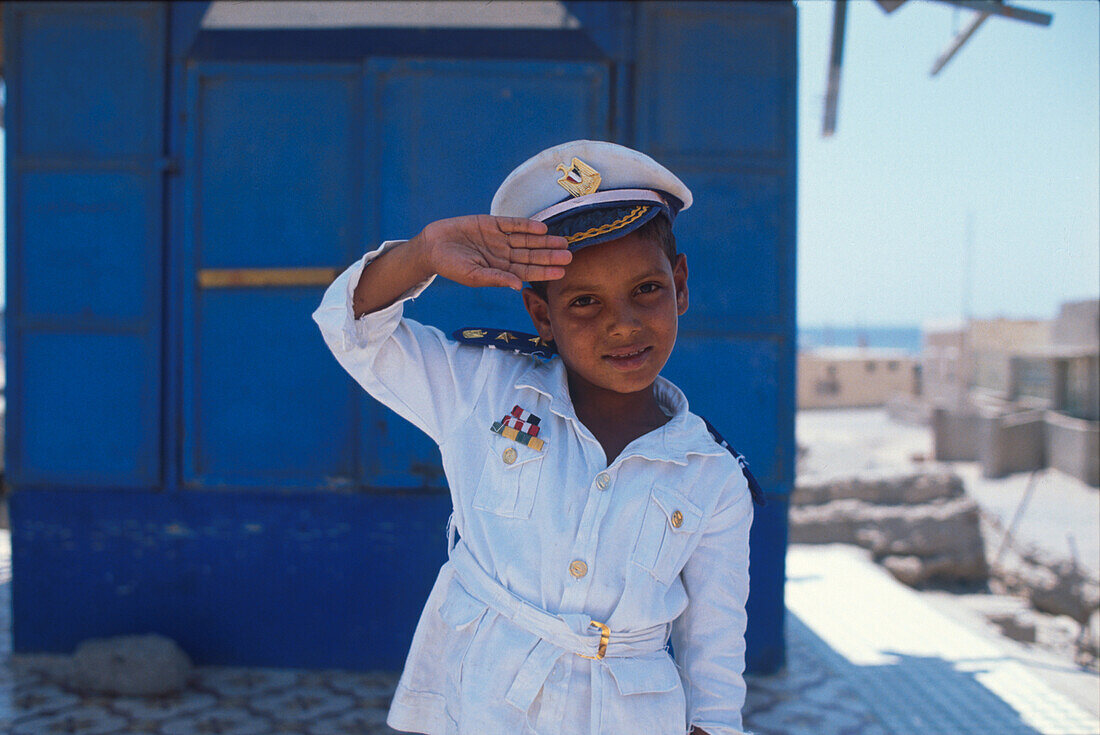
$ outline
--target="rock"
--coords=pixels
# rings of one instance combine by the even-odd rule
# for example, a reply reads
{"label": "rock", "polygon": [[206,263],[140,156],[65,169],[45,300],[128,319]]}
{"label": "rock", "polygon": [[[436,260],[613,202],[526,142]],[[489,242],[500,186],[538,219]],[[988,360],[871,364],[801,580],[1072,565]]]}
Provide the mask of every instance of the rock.
{"label": "rock", "polygon": [[884,505],[851,498],[832,500],[819,505],[791,506],[789,514],[791,543],[850,543],[868,548],[900,581],[915,586],[926,584],[965,584],[984,583],[989,577],[980,528],[979,508],[974,501],[966,497],[915,505]]}
{"label": "rock", "polygon": [[1100,589],[1096,583],[1083,575],[1072,562],[1067,562],[1041,574],[1033,574],[1026,580],[1028,597],[1035,609],[1054,615],[1066,615],[1082,625],[1086,624],[1100,602]]}
{"label": "rock", "polygon": [[885,506],[868,508],[861,518],[861,527],[855,535],[859,544],[868,548],[877,556],[896,555],[912,555],[927,557],[949,554],[964,557],[981,557],[984,564],[984,553],[979,528],[979,508],[969,497],[943,503],[912,506]]}
{"label": "rock", "polygon": [[1078,625],[1085,625],[1094,611],[1100,608],[1100,584],[1086,575],[1072,560],[1059,560],[1050,558],[1038,553],[1026,553],[1012,560],[1011,565],[1003,565],[995,572],[1002,586],[1012,592],[1026,597],[1034,608],[1051,615],[1065,615],[1077,621]]}
{"label": "rock", "polygon": [[1037,639],[1036,633],[1037,627],[1035,622],[1027,613],[1018,612],[1016,613],[988,615],[987,619],[998,627],[1003,635],[1013,640],[1029,643],[1034,643]]}
{"label": "rock", "polygon": [[789,543],[823,544],[828,543],[842,543],[857,544],[856,535],[862,524],[867,513],[867,505],[858,500],[833,500],[822,505],[798,506],[792,505],[789,510]]}
{"label": "rock", "polygon": [[791,498],[791,506],[818,505],[839,500],[858,500],[873,504],[888,505],[909,505],[963,497],[965,493],[961,478],[953,473],[940,471],[934,472],[879,476],[867,475],[838,479],[820,483],[798,482]]}
{"label": "rock", "polygon": [[131,696],[155,696],[177,691],[185,687],[191,672],[191,662],[185,652],[172,640],[155,634],[89,640],[80,644],[74,654],[69,686],[79,691]]}
{"label": "rock", "polygon": [[904,584],[915,587],[924,584],[928,578],[921,559],[914,556],[888,556],[880,560],[881,564],[896,578]]}
{"label": "rock", "polygon": [[901,582],[912,587],[920,587],[932,585],[969,585],[981,583],[987,570],[983,558],[961,558],[947,554],[926,557],[912,556],[887,556],[876,559]]}

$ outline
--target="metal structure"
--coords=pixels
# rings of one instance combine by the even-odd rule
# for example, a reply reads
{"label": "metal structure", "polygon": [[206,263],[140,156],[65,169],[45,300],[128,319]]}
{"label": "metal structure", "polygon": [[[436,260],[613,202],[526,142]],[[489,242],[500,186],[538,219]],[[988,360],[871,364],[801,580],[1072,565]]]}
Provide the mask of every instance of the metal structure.
{"label": "metal structure", "polygon": [[[1002,0],[934,0],[939,2],[973,10],[977,13],[965,28],[957,34],[949,45],[934,62],[930,74],[936,76],[989,16],[997,16],[1048,27],[1053,19],[1051,14],[1008,5]],[[824,113],[822,135],[828,137],[835,132],[836,126],[847,9],[848,0],[834,0],[834,16]],[[892,13],[908,0],[875,0],[886,13]]]}
{"label": "metal structure", "polygon": [[[445,553],[444,528],[450,507],[437,451],[429,439],[367,397],[333,361],[309,317],[331,275],[382,238],[407,236],[436,218],[487,210],[493,191],[512,166],[546,146],[578,137],[607,138],[643,149],[678,173],[695,192],[696,204],[676,225],[691,266],[692,302],[666,373],[751,462],[769,498],[753,527],[748,666],[772,672],[783,664],[783,595],[787,505],[794,469],[796,13],[791,3],[534,3],[504,18],[475,15],[493,4],[355,4],[369,12],[405,11],[348,25],[225,22],[216,3],[4,3],[7,135],[8,467],[13,549],[14,650],[66,652],[88,637],[155,630],[176,640],[200,663],[367,669],[400,667],[419,611]],[[529,321],[513,294],[440,282],[409,308],[411,316],[449,330],[471,323],[521,327]],[[229,3],[226,12],[299,12],[303,3]]]}

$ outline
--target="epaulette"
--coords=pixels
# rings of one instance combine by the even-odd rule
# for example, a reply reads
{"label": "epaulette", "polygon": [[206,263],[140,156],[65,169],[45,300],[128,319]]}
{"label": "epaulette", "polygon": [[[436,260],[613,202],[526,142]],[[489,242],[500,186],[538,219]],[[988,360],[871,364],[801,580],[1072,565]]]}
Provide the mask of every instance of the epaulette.
{"label": "epaulette", "polygon": [[703,421],[712,437],[719,445],[731,453],[737,461],[747,481],[749,487],[753,502],[761,506],[766,506],[766,500],[761,487],[756,479],[749,469],[747,461],[744,456],[729,445],[709,421],[702,417]]}
{"label": "epaulette", "polygon": [[553,344],[544,341],[536,335],[510,330],[505,330],[490,328],[462,328],[452,333],[452,337],[460,343],[507,350],[517,354],[525,354],[543,358],[551,358],[557,354]]}

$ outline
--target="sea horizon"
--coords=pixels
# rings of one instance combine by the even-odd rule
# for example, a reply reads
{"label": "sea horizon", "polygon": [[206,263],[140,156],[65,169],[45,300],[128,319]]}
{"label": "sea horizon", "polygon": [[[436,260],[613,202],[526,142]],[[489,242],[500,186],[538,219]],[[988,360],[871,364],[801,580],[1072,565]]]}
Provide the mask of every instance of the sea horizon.
{"label": "sea horizon", "polygon": [[902,349],[917,355],[921,351],[922,331],[920,326],[910,325],[885,326],[798,326],[798,350],[828,347],[861,347]]}

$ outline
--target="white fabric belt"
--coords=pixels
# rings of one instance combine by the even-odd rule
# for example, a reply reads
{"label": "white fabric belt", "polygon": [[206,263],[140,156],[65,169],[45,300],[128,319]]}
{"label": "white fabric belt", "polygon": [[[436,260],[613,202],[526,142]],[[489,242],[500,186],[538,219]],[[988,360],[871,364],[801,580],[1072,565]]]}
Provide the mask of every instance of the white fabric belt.
{"label": "white fabric belt", "polygon": [[[601,639],[601,631],[592,625],[592,617],[581,614],[552,614],[532,604],[508,590],[480,566],[463,542],[459,541],[450,553],[450,561],[463,588],[473,596],[539,640],[524,662],[506,696],[508,702],[524,711],[530,707],[558,659],[567,652],[596,659]],[[611,631],[604,657],[631,657],[663,649],[668,639],[669,624],[661,624],[638,631],[623,632]]]}

